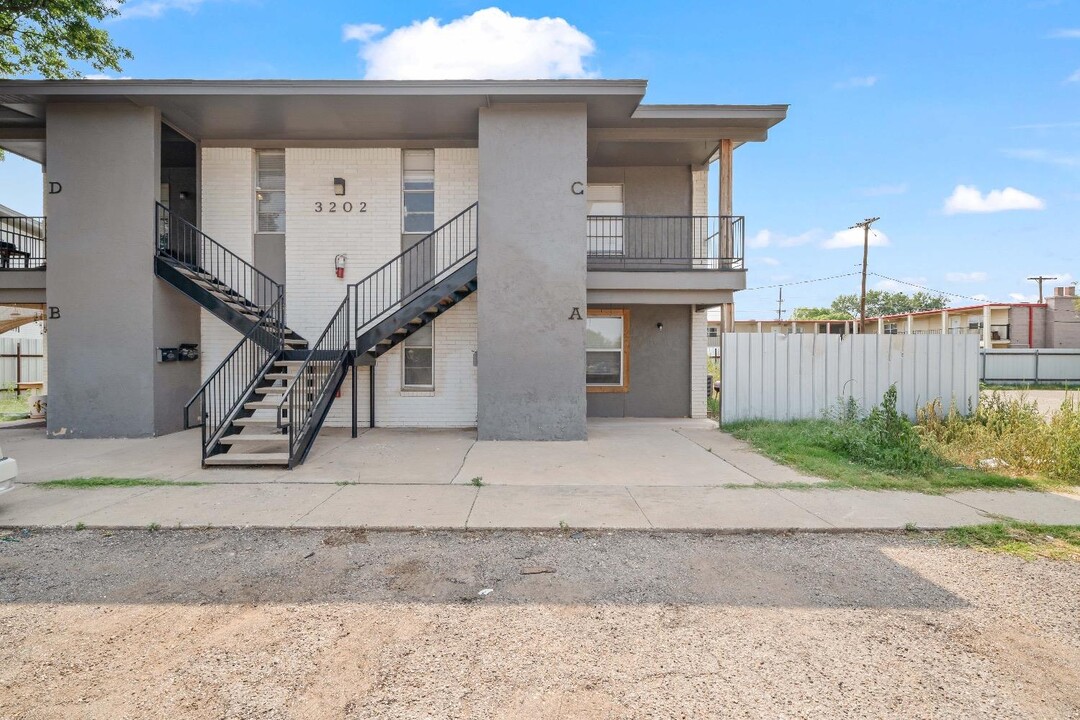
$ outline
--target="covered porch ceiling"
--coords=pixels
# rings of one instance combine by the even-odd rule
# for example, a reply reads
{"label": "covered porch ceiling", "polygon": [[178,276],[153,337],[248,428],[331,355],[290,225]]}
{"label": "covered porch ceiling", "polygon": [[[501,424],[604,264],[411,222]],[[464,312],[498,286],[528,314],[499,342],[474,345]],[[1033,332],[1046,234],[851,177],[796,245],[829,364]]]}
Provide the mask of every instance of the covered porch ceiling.
{"label": "covered porch ceiling", "polygon": [[0,81],[0,147],[39,162],[45,162],[45,117],[51,103],[125,103],[158,108],[166,122],[206,146],[238,145],[257,147],[472,147],[477,145],[479,109],[504,104],[539,103],[579,103],[587,106],[589,161],[591,165],[698,165],[708,162],[721,138],[739,143],[766,140],[768,130],[786,117],[787,105],[642,105],[647,82],[640,80],[425,81],[288,81],[115,80],[29,81]]}

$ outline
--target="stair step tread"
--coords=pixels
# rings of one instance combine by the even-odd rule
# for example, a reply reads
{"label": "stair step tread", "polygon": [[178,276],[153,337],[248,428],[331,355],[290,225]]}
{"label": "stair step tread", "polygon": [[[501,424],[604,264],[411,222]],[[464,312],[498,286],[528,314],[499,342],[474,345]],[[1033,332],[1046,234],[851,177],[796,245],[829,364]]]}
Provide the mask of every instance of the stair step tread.
{"label": "stair step tread", "polygon": [[307,361],[301,360],[279,360],[275,361],[275,365],[281,367],[298,367]]}
{"label": "stair step tread", "polygon": [[204,461],[208,465],[287,465],[289,461],[289,456],[288,452],[280,453],[234,453],[230,452],[211,456]]}
{"label": "stair step tread", "polygon": [[283,434],[249,433],[244,434],[230,435],[225,437],[220,440],[221,443],[230,445],[249,442],[279,443],[288,441],[288,436]]}
{"label": "stair step tread", "polygon": [[280,400],[274,401],[261,400],[263,401],[254,401],[245,403],[244,407],[251,410],[260,409],[280,409],[282,404]]}
{"label": "stair step tread", "polygon": [[282,386],[265,386],[254,389],[257,394],[272,395],[277,395],[284,394],[288,389],[288,387]]}
{"label": "stair step tread", "polygon": [[288,381],[297,379],[298,373],[295,372],[291,373],[282,373],[274,372],[272,373],[267,373],[263,378],[270,380],[284,380]]}
{"label": "stair step tread", "polygon": [[[250,418],[239,418],[234,420],[231,424],[243,427],[261,425],[267,425],[278,426],[278,421],[274,418]],[[279,424],[283,427],[288,426],[288,421],[283,421]]]}

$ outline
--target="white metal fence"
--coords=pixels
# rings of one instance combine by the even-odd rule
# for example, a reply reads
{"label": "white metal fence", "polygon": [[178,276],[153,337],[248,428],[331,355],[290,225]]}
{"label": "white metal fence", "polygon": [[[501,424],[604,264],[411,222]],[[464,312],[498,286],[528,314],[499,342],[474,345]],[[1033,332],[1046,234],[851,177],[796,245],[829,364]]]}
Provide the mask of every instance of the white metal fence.
{"label": "white metal fence", "polygon": [[1080,382],[1080,349],[1035,349],[999,349],[981,351],[980,364],[980,376],[983,381],[989,383],[999,383]]}
{"label": "white metal fence", "polygon": [[721,351],[721,384],[720,413],[722,422],[750,419],[782,420],[816,418],[842,400],[853,398],[864,409],[877,405],[890,385],[895,384],[898,392],[898,409],[913,418],[917,408],[937,398],[947,405],[954,401],[962,411],[977,404],[979,388],[979,337],[972,335],[853,335],[724,333]]}
{"label": "white metal fence", "polygon": [[8,390],[15,389],[18,383],[43,382],[44,373],[43,342],[41,338],[22,338],[0,337],[0,390]]}

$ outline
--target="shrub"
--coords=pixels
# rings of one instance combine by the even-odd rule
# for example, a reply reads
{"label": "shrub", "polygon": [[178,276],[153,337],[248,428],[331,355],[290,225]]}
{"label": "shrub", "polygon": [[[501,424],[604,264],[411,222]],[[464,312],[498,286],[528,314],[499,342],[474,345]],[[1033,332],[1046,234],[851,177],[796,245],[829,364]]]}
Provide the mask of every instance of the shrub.
{"label": "shrub", "polygon": [[861,417],[857,406],[852,399],[841,403],[829,414],[832,445],[834,450],[851,460],[876,469],[891,473],[910,473],[926,475],[941,466],[938,458],[921,443],[919,435],[910,420],[897,410],[897,392],[894,384],[884,394],[881,404],[871,409],[869,413]]}
{"label": "shrub", "polygon": [[1029,402],[1023,397],[1009,397],[997,391],[981,396],[979,406],[966,417],[953,408],[943,414],[940,402],[928,404],[918,412],[919,432],[926,446],[949,461],[973,467],[987,467],[995,471],[1015,476],[1040,476],[1071,484],[1080,484],[1080,405],[1069,396],[1048,420],[1033,402]]}

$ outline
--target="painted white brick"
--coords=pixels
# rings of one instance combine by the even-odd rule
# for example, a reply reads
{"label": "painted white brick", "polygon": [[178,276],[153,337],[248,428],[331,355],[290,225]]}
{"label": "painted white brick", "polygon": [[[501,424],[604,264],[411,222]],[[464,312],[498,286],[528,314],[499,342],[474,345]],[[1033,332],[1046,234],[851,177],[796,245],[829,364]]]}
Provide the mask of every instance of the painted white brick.
{"label": "painted white brick", "polygon": [[696,311],[695,306],[690,306],[689,311],[691,315],[691,350],[690,354],[691,368],[691,418],[703,418],[707,416],[707,390],[706,386],[708,369],[707,346],[707,314],[706,310]]}
{"label": "painted white brick", "polygon": [[691,172],[692,180],[692,215],[708,215],[708,168],[700,170],[694,170]]}
{"label": "painted white brick", "polygon": [[[208,236],[249,262],[252,258],[254,178],[254,151],[250,148],[203,148],[201,160],[201,228]],[[200,358],[202,377],[207,378],[241,339],[241,335],[212,314],[202,311],[201,316]]]}
{"label": "painted white brick", "polygon": [[[321,333],[346,292],[347,285],[359,281],[401,252],[401,149],[391,148],[290,148],[286,150],[286,296],[288,325],[313,342]],[[435,392],[404,392],[401,388],[401,349],[397,348],[380,358],[376,375],[376,419],[379,426],[468,427],[476,425],[476,303],[475,294],[435,320]],[[254,151],[249,148],[208,148],[203,150],[202,185],[202,230],[245,259],[251,260],[253,229]],[[436,225],[444,223],[476,201],[478,190],[478,154],[475,148],[436,149]],[[211,314],[203,313],[203,377],[213,370],[241,337]],[[347,378],[325,424],[343,427],[351,422],[351,378]],[[360,423],[368,424],[368,371],[358,369]],[[335,278],[334,259],[339,254],[347,255],[345,279]],[[346,196],[334,196],[333,178],[346,179]],[[352,202],[352,212],[343,211],[343,202]],[[322,212],[316,212],[316,203],[322,203]]]}

